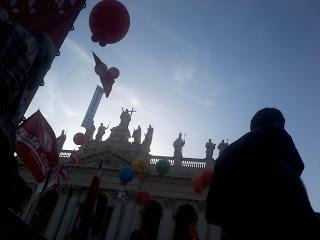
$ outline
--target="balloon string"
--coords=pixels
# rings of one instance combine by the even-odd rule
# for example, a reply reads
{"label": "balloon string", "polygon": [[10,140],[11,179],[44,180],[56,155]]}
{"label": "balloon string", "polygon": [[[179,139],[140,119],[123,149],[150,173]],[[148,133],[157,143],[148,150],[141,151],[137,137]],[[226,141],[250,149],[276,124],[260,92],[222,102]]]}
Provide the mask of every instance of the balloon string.
{"label": "balloon string", "polygon": [[81,59],[73,69],[63,78],[57,84],[54,90],[50,93],[49,92],[49,97],[47,96],[42,97],[44,98],[44,99],[41,103],[38,108],[40,109],[42,107],[54,96],[55,96],[56,93],[66,81],[80,66],[83,61],[83,59]]}
{"label": "balloon string", "polygon": [[[47,96],[43,97],[42,100],[42,101],[38,108],[39,109],[45,105],[48,101],[49,100],[55,95],[56,91],[60,89],[63,83],[65,83],[68,78],[80,67],[81,63],[83,63],[85,59],[83,58],[81,58],[81,59],[77,64],[63,79],[58,82],[55,89],[50,93],[49,92],[49,97]],[[89,38],[89,44],[87,44],[87,48],[92,50],[94,46],[94,44]]]}

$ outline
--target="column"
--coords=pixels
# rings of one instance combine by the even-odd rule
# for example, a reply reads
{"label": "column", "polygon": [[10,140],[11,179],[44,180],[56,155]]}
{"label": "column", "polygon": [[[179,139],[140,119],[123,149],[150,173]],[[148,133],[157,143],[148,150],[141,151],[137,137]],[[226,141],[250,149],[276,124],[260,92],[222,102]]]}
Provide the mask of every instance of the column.
{"label": "column", "polygon": [[51,216],[50,220],[48,224],[45,232],[44,235],[47,239],[53,239],[55,232],[58,226],[61,219],[61,215],[63,214],[64,207],[68,200],[69,194],[69,190],[62,190],[62,192],[61,192],[54,210]]}
{"label": "column", "polygon": [[120,240],[128,239],[130,228],[131,227],[133,211],[135,203],[134,199],[132,199],[128,202],[127,206],[124,206],[124,210],[122,214],[123,215],[122,220],[120,224],[120,231],[119,231],[117,239]]}
{"label": "column", "polygon": [[158,236],[157,240],[169,240],[172,238],[172,234],[174,229],[175,222],[174,224],[173,214],[174,202],[172,199],[166,199],[163,203],[163,207],[164,207],[163,211],[163,215],[160,221],[159,229],[158,232]]}
{"label": "column", "polygon": [[117,231],[119,223],[120,223],[120,219],[123,205],[122,201],[120,199],[116,199],[114,208],[110,222],[106,236],[105,240],[114,240],[116,236]]}
{"label": "column", "polygon": [[200,239],[205,239],[206,235],[206,231],[207,223],[205,217],[205,203],[199,203],[198,206],[198,218],[197,227],[199,238]]}
{"label": "column", "polygon": [[132,222],[129,232],[129,234],[135,230],[139,229],[141,225],[141,215],[140,210],[141,212],[141,207],[137,204],[135,204],[132,215]]}
{"label": "column", "polygon": [[207,226],[207,231],[208,235],[207,240],[220,240],[221,238],[221,228],[218,226],[211,224],[208,223]]}
{"label": "column", "polygon": [[69,239],[68,236],[70,236],[74,230],[75,225],[78,220],[79,217],[80,203],[83,202],[85,197],[87,193],[87,191],[85,191],[81,188],[78,188],[75,194],[77,194],[78,197],[75,208],[74,209],[72,218],[70,222],[69,227],[65,234],[66,238]]}
{"label": "column", "polygon": [[65,209],[64,208],[65,213],[61,221],[60,225],[55,234],[55,238],[53,239],[64,239],[65,235],[66,235],[69,228],[72,227],[71,224],[73,216],[79,200],[79,191],[77,191],[73,193],[70,198],[68,204]]}

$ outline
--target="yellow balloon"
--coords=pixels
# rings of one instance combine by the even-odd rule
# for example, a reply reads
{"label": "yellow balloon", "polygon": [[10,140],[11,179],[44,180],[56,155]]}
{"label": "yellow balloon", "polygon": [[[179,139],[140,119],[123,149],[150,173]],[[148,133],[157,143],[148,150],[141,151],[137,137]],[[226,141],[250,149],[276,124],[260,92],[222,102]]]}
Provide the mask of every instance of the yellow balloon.
{"label": "yellow balloon", "polygon": [[136,173],[142,173],[140,172],[144,171],[145,167],[145,162],[142,160],[137,159],[133,161],[132,164],[133,171]]}

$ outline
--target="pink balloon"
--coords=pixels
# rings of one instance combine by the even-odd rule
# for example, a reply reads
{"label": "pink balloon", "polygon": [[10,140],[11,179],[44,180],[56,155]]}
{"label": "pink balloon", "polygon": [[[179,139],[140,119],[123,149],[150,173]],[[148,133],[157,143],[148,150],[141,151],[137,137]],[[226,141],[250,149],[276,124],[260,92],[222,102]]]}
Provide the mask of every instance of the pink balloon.
{"label": "pink balloon", "polygon": [[74,143],[77,145],[82,145],[85,141],[85,134],[84,134],[80,132],[79,132],[75,134],[73,138]]}
{"label": "pink balloon", "polygon": [[120,74],[119,70],[115,67],[111,67],[109,70],[109,72],[110,76],[114,79],[118,78]]}

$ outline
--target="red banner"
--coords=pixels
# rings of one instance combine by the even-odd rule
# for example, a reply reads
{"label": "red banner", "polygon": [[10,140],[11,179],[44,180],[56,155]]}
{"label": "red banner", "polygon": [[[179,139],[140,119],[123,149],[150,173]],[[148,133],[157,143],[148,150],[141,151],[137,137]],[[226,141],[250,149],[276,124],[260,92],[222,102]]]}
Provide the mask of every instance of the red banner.
{"label": "red banner", "polygon": [[11,21],[19,23],[21,25],[31,32],[45,32],[50,36],[58,50],[62,44],[68,33],[71,29],[73,24],[79,13],[84,6],[86,0],[35,0],[29,1],[25,0],[19,1],[5,0],[1,2],[3,7],[7,12]]}
{"label": "red banner", "polygon": [[17,131],[17,140],[16,151],[18,155],[25,163],[35,178],[39,182],[43,181],[48,170],[53,168],[58,165],[59,161],[58,157],[56,137],[54,132],[49,124],[43,116],[40,111],[38,111],[28,118],[24,123],[20,125]]}

